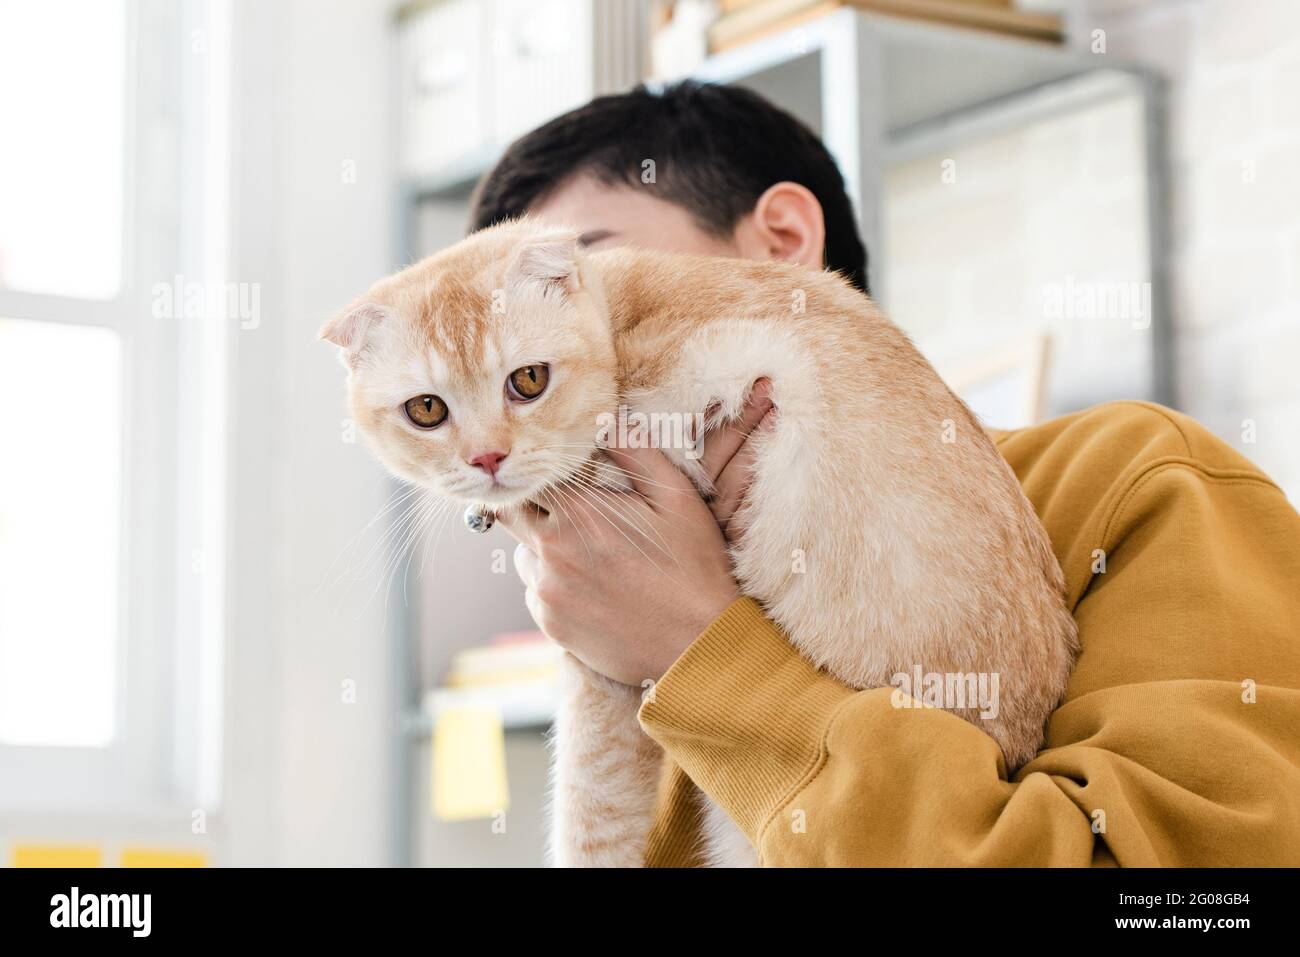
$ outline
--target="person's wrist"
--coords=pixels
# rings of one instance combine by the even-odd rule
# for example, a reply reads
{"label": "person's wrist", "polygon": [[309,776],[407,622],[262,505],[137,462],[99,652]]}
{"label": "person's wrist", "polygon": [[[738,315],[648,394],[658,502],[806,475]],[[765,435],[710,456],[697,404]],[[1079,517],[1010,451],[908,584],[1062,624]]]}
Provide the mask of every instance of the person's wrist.
{"label": "person's wrist", "polygon": [[656,666],[655,681],[661,679],[700,636],[713,625],[741,595],[734,582],[730,582],[730,588],[720,586],[712,590],[698,604],[699,611],[687,619],[683,626],[675,630],[674,640],[667,644]]}

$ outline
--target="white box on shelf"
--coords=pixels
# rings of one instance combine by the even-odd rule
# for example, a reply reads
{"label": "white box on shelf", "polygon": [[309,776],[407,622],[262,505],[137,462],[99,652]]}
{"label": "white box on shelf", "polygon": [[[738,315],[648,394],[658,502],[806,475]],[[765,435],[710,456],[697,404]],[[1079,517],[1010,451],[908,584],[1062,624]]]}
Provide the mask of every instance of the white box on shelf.
{"label": "white box on shelf", "polygon": [[492,38],[492,88],[494,136],[504,145],[544,121],[585,103],[593,94],[593,65],[592,13],[590,5],[569,0],[494,0]]}
{"label": "white box on shelf", "polygon": [[439,715],[448,709],[479,707],[492,709],[500,715],[503,728],[509,730],[548,727],[554,718],[561,697],[558,681],[546,682],[526,681],[461,688],[440,688],[427,691],[422,702],[423,716],[429,727],[436,725]]}
{"label": "white box on shelf", "polygon": [[399,68],[400,164],[403,175],[414,176],[455,163],[487,141],[491,134],[484,55],[490,44],[490,6],[477,0],[444,0],[412,7],[402,14],[399,31]]}
{"label": "white box on shelf", "polygon": [[603,93],[628,88],[641,78],[645,27],[638,0],[425,0],[405,5],[398,13],[400,173],[405,180],[436,190],[443,181],[454,185],[480,174],[510,142],[527,131]]}

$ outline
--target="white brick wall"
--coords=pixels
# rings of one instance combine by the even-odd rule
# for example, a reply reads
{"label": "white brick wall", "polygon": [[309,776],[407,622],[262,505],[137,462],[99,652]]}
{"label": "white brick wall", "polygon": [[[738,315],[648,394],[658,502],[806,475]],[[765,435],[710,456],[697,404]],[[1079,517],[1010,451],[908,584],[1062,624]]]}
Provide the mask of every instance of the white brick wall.
{"label": "white brick wall", "polygon": [[[1107,57],[1143,62],[1159,68],[1171,81],[1170,115],[1173,221],[1171,256],[1179,406],[1249,456],[1283,486],[1293,502],[1300,502],[1300,1],[1281,0],[1082,0],[1074,14],[1082,37],[1095,28],[1106,30]],[[1243,441],[1244,421],[1254,421],[1255,442]]]}
{"label": "white brick wall", "polygon": [[1110,101],[894,166],[885,175],[883,301],[890,315],[942,369],[944,356],[989,353],[1032,332],[1051,335],[1053,355],[1048,378],[1047,412],[1052,416],[1116,398],[1152,398],[1152,333],[1148,325],[1121,315],[1052,314],[1047,297],[1063,290],[1142,285],[1150,280],[1145,211],[1144,125],[1137,98]]}

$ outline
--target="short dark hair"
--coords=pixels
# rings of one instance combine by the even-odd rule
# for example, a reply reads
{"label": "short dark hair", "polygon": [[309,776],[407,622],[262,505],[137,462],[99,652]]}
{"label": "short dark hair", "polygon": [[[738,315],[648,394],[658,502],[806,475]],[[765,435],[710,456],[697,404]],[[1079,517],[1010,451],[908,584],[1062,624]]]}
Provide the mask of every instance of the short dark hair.
{"label": "short dark hair", "polygon": [[805,186],[820,202],[825,220],[825,266],[844,275],[855,287],[868,292],[867,256],[841,174],[824,144],[806,125],[753,92],[743,88],[685,81],[654,92],[642,85],[626,93],[603,96],[554,119],[516,140],[477,186],[472,202],[471,228],[476,230],[525,214],[532,205],[574,174],[587,173],[607,184],[640,185],[644,160],[655,159],[655,186],[658,196],[689,211],[702,229],[714,235],[730,236],[741,217],[752,211],[761,195],[776,182],[789,181]]}

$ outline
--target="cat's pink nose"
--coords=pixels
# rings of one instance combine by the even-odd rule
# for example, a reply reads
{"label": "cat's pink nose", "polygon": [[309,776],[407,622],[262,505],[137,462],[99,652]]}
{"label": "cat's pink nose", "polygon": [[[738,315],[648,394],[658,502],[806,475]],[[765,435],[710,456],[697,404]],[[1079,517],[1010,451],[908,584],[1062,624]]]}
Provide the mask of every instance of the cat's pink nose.
{"label": "cat's pink nose", "polygon": [[486,452],[469,459],[470,466],[481,468],[491,476],[495,477],[502,460],[507,457],[508,453],[504,452]]}

